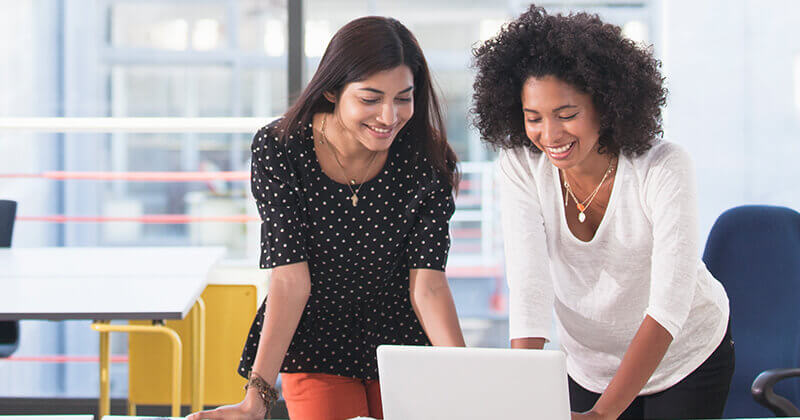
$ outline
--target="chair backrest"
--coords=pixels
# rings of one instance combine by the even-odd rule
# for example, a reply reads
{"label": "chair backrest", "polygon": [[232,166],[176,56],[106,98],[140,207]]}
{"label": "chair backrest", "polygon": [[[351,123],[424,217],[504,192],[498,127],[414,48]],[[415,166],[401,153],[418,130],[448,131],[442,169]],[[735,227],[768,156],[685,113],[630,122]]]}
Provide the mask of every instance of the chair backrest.
{"label": "chair backrest", "polygon": [[[243,387],[246,382],[231,366],[237,366],[240,361],[241,350],[259,306],[257,285],[244,283],[209,284],[202,295],[206,307],[204,404],[216,406],[236,403],[244,397]],[[128,401],[136,405],[170,405],[169,346],[165,337],[143,334],[131,334],[128,338],[129,370]],[[197,316],[193,308],[185,320],[167,320],[166,325],[178,333],[183,343],[190,343],[192,338],[191,317]],[[191,346],[184,344],[183,349],[184,366],[189,366],[192,359]],[[191,387],[185,385],[182,389],[182,400],[185,405],[191,403]],[[192,383],[190,369],[183,369],[183,384]],[[151,321],[130,321],[131,324],[147,324]]]}
{"label": "chair backrest", "polygon": [[15,201],[7,200],[0,200],[0,247],[6,248],[11,246],[12,236],[16,214],[17,204]]}
{"label": "chair backrest", "polygon": [[[772,413],[754,401],[750,392],[752,382],[761,371],[773,368],[798,367],[800,348],[800,213],[786,207],[762,206],[742,206],[728,210],[719,216],[711,230],[702,259],[711,273],[724,285],[730,299],[732,334],[736,348],[736,366],[724,417],[771,417]],[[798,405],[800,398],[799,381],[784,381],[776,386],[776,391]]]}
{"label": "chair backrest", "polygon": [[[0,248],[7,248],[11,246],[13,230],[16,214],[17,202],[8,200],[0,200]],[[9,356],[17,349],[19,342],[19,323],[16,321],[0,321],[0,358]],[[2,292],[2,286],[0,283],[0,292]]]}

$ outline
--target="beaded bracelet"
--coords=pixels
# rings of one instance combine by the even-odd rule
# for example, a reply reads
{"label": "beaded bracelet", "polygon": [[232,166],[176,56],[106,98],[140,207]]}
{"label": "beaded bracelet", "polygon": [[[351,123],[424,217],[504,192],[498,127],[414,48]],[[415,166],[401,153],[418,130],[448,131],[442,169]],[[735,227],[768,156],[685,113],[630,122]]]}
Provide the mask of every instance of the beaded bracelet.
{"label": "beaded bracelet", "polygon": [[263,401],[266,409],[267,418],[270,418],[270,412],[273,405],[278,399],[278,395],[277,390],[256,373],[251,371],[249,375],[248,383],[243,387],[246,390],[251,387],[255,388],[258,394]]}

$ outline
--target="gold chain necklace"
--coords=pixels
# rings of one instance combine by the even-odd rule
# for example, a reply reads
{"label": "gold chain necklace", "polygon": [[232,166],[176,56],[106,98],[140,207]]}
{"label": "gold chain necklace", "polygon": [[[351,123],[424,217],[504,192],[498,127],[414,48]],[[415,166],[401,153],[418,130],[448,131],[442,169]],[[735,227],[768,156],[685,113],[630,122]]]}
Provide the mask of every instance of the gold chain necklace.
{"label": "gold chain necklace", "polygon": [[568,200],[570,196],[575,201],[578,212],[578,220],[580,223],[584,223],[586,219],[585,210],[589,207],[610,173],[613,171],[613,165],[614,161],[613,159],[609,162],[609,166],[605,172],[600,182],[587,199],[582,202],[579,201],[572,190],[567,178],[566,173],[562,169],[562,175],[564,180],[565,194],[565,209],[568,205]]}
{"label": "gold chain necklace", "polygon": [[356,184],[356,180],[349,177],[339,159],[337,152],[331,144],[326,134],[325,129],[327,115],[324,115],[321,127],[321,133],[323,137],[323,143],[327,145],[341,171],[342,175],[344,176],[345,180],[349,180],[346,185],[347,185],[351,193],[350,199],[354,208],[357,204],[359,199],[358,193],[363,186],[365,178],[369,171],[374,160],[377,155],[377,152],[373,152],[372,156],[365,171],[360,184],[358,188],[354,190],[352,186]]}

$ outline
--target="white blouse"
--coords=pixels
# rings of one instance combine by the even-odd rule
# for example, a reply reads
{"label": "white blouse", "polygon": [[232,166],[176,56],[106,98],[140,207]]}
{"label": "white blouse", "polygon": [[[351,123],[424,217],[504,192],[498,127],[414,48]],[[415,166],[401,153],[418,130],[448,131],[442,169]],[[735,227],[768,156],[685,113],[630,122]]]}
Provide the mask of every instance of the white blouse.
{"label": "white blouse", "polygon": [[664,358],[640,393],[644,395],[662,391],[679,382],[704,362],[721,342],[728,324],[729,306],[725,289],[708,271],[698,255],[696,191],[691,159],[683,149],[672,143],[659,142],[641,156],[633,157],[620,156],[608,207],[593,239],[587,243],[575,237],[567,226],[558,171],[544,154],[521,148],[502,151],[498,163],[507,275],[510,292],[510,338],[548,337],[554,312],[562,348],[566,352],[568,373],[581,386],[593,392],[602,393],[618,369],[625,351],[647,314],[672,334],[673,340]]}

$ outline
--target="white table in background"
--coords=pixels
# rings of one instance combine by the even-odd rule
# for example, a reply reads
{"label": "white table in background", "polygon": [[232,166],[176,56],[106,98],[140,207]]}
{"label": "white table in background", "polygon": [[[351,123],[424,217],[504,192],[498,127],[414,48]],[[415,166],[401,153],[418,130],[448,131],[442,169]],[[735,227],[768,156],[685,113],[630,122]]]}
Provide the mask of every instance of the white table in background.
{"label": "white table in background", "polygon": [[43,320],[93,320],[92,328],[100,332],[100,384],[99,417],[108,416],[110,409],[109,378],[110,350],[109,333],[113,331],[130,332],[150,332],[167,334],[173,342],[173,361],[178,373],[173,375],[173,416],[179,416],[180,404],[180,339],[174,331],[156,322],[151,326],[110,324],[110,320],[148,320],[159,321],[185,318],[194,305],[199,309],[193,325],[192,410],[202,409],[203,350],[205,307],[200,297],[206,285],[208,270],[226,253],[222,247],[116,247],[102,248],[80,247],[51,247],[47,248],[0,248],[0,320],[38,319]]}

